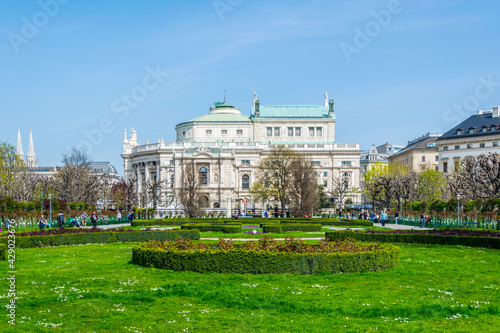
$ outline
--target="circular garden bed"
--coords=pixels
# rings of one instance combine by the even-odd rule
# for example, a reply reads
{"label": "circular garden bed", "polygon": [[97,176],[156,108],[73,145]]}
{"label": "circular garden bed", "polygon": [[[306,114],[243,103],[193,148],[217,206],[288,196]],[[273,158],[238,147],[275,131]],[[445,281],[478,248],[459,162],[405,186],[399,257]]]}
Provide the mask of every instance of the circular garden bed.
{"label": "circular garden bed", "polygon": [[289,237],[283,242],[278,242],[270,237],[264,237],[257,241],[236,245],[230,240],[219,240],[218,244],[195,243],[189,240],[168,241],[164,242],[152,241],[134,246],[132,252],[132,262],[138,265],[178,271],[185,271],[251,274],[269,274],[290,273],[303,274],[378,271],[394,267],[399,263],[400,248],[391,244],[363,243],[350,239],[328,242],[322,241],[317,245],[304,244],[300,239]]}

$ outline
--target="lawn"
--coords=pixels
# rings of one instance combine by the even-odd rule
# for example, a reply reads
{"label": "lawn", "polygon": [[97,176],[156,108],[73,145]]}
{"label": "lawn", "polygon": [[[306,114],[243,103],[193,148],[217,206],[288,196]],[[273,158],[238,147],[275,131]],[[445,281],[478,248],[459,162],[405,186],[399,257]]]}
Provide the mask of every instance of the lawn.
{"label": "lawn", "polygon": [[[130,264],[132,243],[105,244],[28,249],[17,249],[16,258],[18,305],[15,329],[7,323],[7,315],[0,323],[0,331],[35,332],[55,331],[82,332],[311,332],[497,332],[500,325],[500,252],[496,250],[451,246],[399,245],[402,249],[400,265],[394,269],[375,273],[319,275],[313,276],[287,275],[247,275],[207,273],[177,272],[140,267]],[[9,303],[6,272],[0,281],[3,304]],[[8,261],[0,263],[3,272],[8,271]]]}

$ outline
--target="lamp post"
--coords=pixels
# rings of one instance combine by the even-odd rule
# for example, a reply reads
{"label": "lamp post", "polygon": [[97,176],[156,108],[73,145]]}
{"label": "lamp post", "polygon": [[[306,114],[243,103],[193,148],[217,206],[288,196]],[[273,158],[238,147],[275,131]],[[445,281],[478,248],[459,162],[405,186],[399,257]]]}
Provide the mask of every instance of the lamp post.
{"label": "lamp post", "polygon": [[51,202],[52,198],[52,194],[50,193],[48,194],[49,204],[49,224],[52,225],[51,219],[52,215]]}
{"label": "lamp post", "polygon": [[400,204],[400,218],[402,218],[402,204],[403,198],[401,197],[399,198]]}
{"label": "lamp post", "polygon": [[460,203],[461,195],[459,194],[457,194],[457,223],[459,223],[460,217],[459,218],[460,207]]}

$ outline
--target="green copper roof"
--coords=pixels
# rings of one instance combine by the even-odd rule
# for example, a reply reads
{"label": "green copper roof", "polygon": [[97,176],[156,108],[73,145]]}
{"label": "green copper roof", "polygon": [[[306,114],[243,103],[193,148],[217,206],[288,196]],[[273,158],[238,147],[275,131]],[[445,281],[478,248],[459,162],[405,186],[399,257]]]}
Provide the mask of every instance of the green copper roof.
{"label": "green copper roof", "polygon": [[212,113],[201,116],[200,116],[189,121],[190,122],[251,122],[250,117],[244,115],[240,113]]}
{"label": "green copper roof", "polygon": [[[259,109],[260,111],[260,116],[257,118],[328,118],[329,107],[320,105],[260,105]],[[255,117],[255,105],[252,108],[252,116]],[[334,114],[331,119],[336,119]]]}

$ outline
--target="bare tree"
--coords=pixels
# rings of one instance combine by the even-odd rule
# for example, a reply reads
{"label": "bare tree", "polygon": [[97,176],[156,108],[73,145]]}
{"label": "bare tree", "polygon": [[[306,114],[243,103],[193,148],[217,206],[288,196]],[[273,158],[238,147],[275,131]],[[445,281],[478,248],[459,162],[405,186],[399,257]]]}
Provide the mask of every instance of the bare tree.
{"label": "bare tree", "polygon": [[114,184],[111,189],[111,198],[116,204],[118,208],[123,208],[130,212],[137,200],[137,195],[135,191],[135,187],[134,185],[136,181],[135,179],[130,179],[126,180],[122,178],[119,182]]}
{"label": "bare tree", "polygon": [[332,171],[332,179],[331,177],[332,185],[332,189],[330,192],[331,198],[337,198],[338,206],[341,210],[343,207],[344,201],[351,192],[350,181],[350,175],[345,173],[340,173],[336,175]]}
{"label": "bare tree", "polygon": [[272,148],[269,154],[266,158],[262,159],[259,165],[257,178],[259,183],[264,186],[256,185],[261,188],[254,187],[251,193],[260,193],[260,198],[273,198],[281,202],[281,208],[284,215],[285,207],[289,200],[290,186],[293,178],[292,173],[292,164],[297,154],[297,153],[283,145],[280,145],[275,148]]}
{"label": "bare tree", "polygon": [[315,176],[315,172],[310,160],[302,156],[298,156],[292,160],[291,171],[292,180],[290,184],[290,209],[294,216],[301,216],[308,215],[318,208],[320,203],[320,196],[319,185],[317,184],[317,180]]}
{"label": "bare tree", "polygon": [[95,203],[99,198],[99,194],[100,180],[98,175],[91,172],[89,168],[90,160],[88,156],[84,151],[73,148],[69,153],[63,155],[63,159],[62,161],[64,165],[54,176],[54,184],[58,199],[65,202],[80,202]]}
{"label": "bare tree", "polygon": [[160,180],[155,174],[152,178],[148,179],[148,181],[144,183],[144,192],[146,199],[147,203],[152,205],[154,211],[156,211],[159,201],[161,200],[162,194],[168,184],[166,179]]}
{"label": "bare tree", "polygon": [[195,166],[193,162],[187,162],[184,166],[182,172],[182,183],[179,192],[179,199],[184,209],[184,212],[187,216],[192,217],[200,216],[203,214],[203,210],[200,208],[202,204],[202,197],[199,192],[199,180],[196,173]]}

